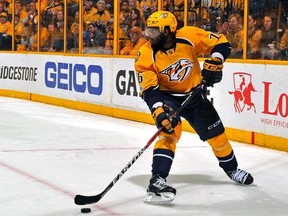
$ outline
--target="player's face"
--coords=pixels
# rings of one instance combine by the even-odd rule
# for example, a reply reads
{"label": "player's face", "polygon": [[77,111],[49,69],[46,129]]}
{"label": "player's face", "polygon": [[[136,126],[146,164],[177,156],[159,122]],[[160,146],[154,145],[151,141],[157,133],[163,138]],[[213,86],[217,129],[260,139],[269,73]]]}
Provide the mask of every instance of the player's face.
{"label": "player's face", "polygon": [[145,34],[148,39],[153,39],[159,37],[161,33],[160,32],[158,27],[146,27],[145,30]]}
{"label": "player's face", "polygon": [[152,46],[153,47],[157,46],[159,43],[161,38],[160,36],[161,34],[158,27],[146,27],[145,30],[145,34],[148,40],[151,42]]}
{"label": "player's face", "polygon": [[155,38],[148,38],[148,39],[150,42],[152,46],[152,48],[161,48],[160,43],[161,45],[161,36],[159,36]]}

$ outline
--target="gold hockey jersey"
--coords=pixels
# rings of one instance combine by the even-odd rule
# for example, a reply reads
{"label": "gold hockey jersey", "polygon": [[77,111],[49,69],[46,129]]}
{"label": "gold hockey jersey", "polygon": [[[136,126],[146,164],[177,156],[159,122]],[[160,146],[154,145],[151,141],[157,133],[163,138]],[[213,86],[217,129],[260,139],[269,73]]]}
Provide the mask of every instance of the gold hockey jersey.
{"label": "gold hockey jersey", "polygon": [[141,47],[135,59],[135,70],[137,74],[140,88],[140,96],[147,89],[159,86],[159,90],[175,94],[184,94],[189,92],[200,83],[202,78],[200,65],[198,59],[198,55],[209,54],[216,45],[228,42],[224,35],[214,33],[192,26],[186,26],[176,31],[176,42],[175,47],[164,52],[160,50],[158,52],[154,53],[149,41]]}

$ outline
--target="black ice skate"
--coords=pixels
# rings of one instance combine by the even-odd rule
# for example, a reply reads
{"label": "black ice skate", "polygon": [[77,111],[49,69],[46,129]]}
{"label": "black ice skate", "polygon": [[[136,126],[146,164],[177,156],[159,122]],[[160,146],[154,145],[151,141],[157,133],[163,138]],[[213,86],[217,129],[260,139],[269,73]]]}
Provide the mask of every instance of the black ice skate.
{"label": "black ice skate", "polygon": [[254,180],[251,174],[243,170],[237,168],[236,170],[232,171],[226,172],[230,179],[231,179],[236,182],[242,184],[249,185],[254,182],[252,181]]}
{"label": "black ice skate", "polygon": [[173,201],[176,194],[176,189],[168,185],[165,179],[164,179],[158,175],[153,175],[151,179],[150,178],[150,183],[147,189],[147,194],[145,199],[144,200],[145,203],[156,204],[162,204],[169,203]]}

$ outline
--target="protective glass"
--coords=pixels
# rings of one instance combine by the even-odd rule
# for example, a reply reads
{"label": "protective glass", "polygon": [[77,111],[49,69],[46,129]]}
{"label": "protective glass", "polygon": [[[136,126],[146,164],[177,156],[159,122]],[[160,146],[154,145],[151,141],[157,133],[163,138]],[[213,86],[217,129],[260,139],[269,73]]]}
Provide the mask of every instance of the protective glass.
{"label": "protective glass", "polygon": [[145,33],[146,37],[151,38],[152,38],[152,39],[157,37],[160,36],[161,32],[160,32],[158,27],[145,27]]}

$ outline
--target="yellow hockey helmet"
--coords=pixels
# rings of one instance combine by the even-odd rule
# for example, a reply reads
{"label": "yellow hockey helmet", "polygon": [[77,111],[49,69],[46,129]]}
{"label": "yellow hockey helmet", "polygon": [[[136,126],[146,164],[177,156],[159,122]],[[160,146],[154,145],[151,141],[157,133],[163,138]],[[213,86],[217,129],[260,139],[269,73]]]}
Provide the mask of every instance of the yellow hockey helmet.
{"label": "yellow hockey helmet", "polygon": [[175,32],[177,28],[178,22],[177,24],[177,20],[173,13],[172,13],[168,11],[158,11],[153,13],[148,17],[147,22],[147,27],[158,27],[160,32],[163,32],[165,27],[168,26],[170,27],[170,31],[173,32]]}

